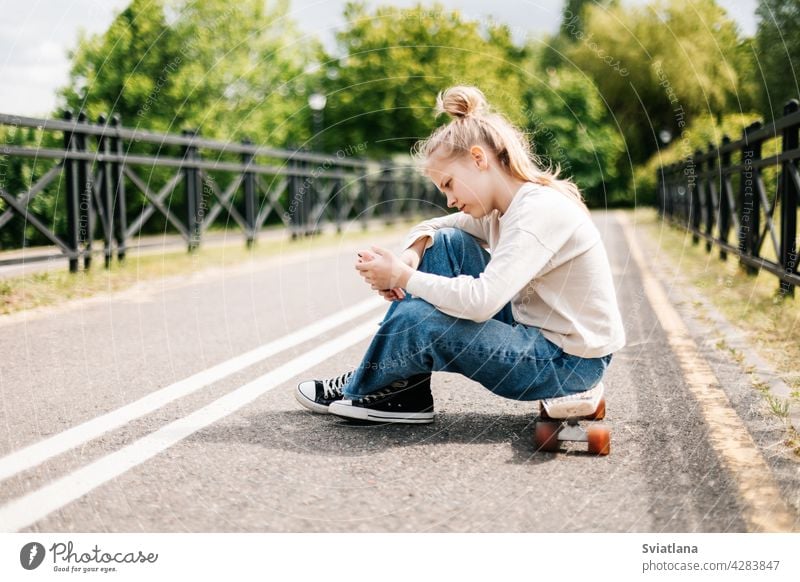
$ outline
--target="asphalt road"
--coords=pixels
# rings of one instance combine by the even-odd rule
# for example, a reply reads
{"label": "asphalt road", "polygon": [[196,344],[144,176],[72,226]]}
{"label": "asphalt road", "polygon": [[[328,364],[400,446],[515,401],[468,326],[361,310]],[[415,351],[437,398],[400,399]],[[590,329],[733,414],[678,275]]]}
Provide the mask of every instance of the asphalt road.
{"label": "asphalt road", "polygon": [[[312,414],[295,403],[293,389],[301,378],[332,376],[358,364],[369,337],[352,337],[353,330],[370,328],[389,304],[362,304],[374,297],[352,268],[356,245],[295,254],[232,268],[142,284],[133,289],[52,309],[0,319],[0,467],[10,468],[0,483],[0,530],[51,532],[542,532],[738,532],[756,529],[748,518],[740,480],[755,477],[745,468],[732,468],[712,445],[713,432],[643,288],[642,274],[615,213],[594,215],[608,248],[629,345],[615,355],[606,380],[612,454],[594,458],[574,444],[555,454],[536,451],[531,439],[537,405],[501,399],[467,378],[441,372],[432,377],[438,419],[430,426],[354,426],[331,417]],[[735,364],[707,346],[707,333],[665,278],[665,288],[771,472],[793,528],[797,530],[800,481],[797,458],[782,444],[786,432]],[[107,415],[185,379],[349,309],[355,315],[328,330],[312,330],[296,344],[191,389],[114,427]],[[60,452],[56,444],[68,442],[63,432],[97,419],[93,438]],[[379,241],[396,249],[401,239]],[[44,441],[40,449],[24,449]]]}

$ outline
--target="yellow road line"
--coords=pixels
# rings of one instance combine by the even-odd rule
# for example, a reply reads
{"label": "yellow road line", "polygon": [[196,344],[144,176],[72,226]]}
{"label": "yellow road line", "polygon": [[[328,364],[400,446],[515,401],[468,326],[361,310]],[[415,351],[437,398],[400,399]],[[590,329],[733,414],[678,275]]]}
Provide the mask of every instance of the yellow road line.
{"label": "yellow road line", "polygon": [[750,531],[771,532],[786,532],[795,531],[797,526],[795,516],[784,500],[765,461],[740,418],[735,411],[708,364],[702,357],[684,322],[671,303],[662,287],[648,266],[625,214],[615,213],[627,241],[631,255],[640,270],[644,289],[650,303],[667,335],[670,347],[679,361],[686,384],[699,404],[699,408],[709,428],[708,437],[714,450],[729,471],[738,489],[744,517]]}

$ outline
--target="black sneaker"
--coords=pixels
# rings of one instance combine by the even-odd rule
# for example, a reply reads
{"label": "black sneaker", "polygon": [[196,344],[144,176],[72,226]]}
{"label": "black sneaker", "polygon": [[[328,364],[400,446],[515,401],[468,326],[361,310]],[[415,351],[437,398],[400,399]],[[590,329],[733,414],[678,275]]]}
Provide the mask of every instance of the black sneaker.
{"label": "black sneaker", "polygon": [[328,408],[331,403],[343,399],[343,394],[342,389],[352,376],[354,371],[350,371],[333,378],[322,380],[310,380],[302,382],[298,385],[294,395],[300,404],[314,412],[325,414],[329,412]]}
{"label": "black sneaker", "polygon": [[383,423],[431,423],[434,419],[433,399],[430,386],[430,374],[415,375],[406,380],[393,381],[390,385],[356,400],[343,399],[333,402],[328,409],[330,413],[345,418]]}

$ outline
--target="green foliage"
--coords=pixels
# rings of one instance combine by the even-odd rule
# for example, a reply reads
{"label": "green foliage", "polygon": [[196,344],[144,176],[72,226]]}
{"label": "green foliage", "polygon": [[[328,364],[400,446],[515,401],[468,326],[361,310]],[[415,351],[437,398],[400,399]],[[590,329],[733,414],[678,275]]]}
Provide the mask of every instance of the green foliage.
{"label": "green foliage", "polygon": [[[298,45],[299,32],[288,16],[287,0],[241,0],[232,4],[221,0],[132,0],[103,33],[80,38],[76,49],[71,52],[70,82],[60,92],[59,108],[84,113],[92,123],[101,116],[120,115],[124,126],[175,133],[185,128],[195,128],[205,137],[234,141],[249,136],[253,141],[278,147],[305,143],[310,135],[306,70],[317,44],[306,40]],[[4,171],[4,188],[15,194],[26,191],[53,163],[25,158],[0,158]],[[40,216],[49,228],[63,234],[65,227],[63,179],[54,182],[32,200],[27,208]],[[50,243],[19,216],[0,230],[0,243],[3,247]],[[2,143],[32,147],[63,147],[61,134],[5,128]],[[181,156],[180,148],[141,144],[126,144],[128,153]],[[141,178],[157,190],[175,170],[135,167]],[[128,216],[140,212],[145,201],[138,189],[128,188]],[[149,232],[164,230],[166,220],[158,213],[146,224]],[[173,211],[180,215],[183,210],[167,200]]]}
{"label": "green foliage", "polygon": [[173,132],[189,127],[198,129],[203,136],[230,139],[248,136],[257,141],[278,145],[307,139],[309,132],[304,71],[314,47],[308,43],[299,46],[294,42],[301,36],[288,16],[287,1],[240,0],[232,4],[221,0],[132,0],[103,34],[82,38],[73,54],[69,85],[62,91],[63,106],[83,111],[94,121],[101,114],[120,114],[124,125]]}
{"label": "green foliage", "polygon": [[134,125],[142,119],[136,113],[142,111],[148,113],[145,120],[155,127],[172,117],[180,102],[171,96],[170,86],[156,88],[156,84],[179,55],[179,39],[167,24],[161,3],[147,0],[132,0],[129,6],[120,12],[105,33],[89,37],[82,34],[77,47],[70,55],[72,63],[69,84],[61,91],[62,105],[75,112],[83,111],[92,122],[103,114],[119,114],[126,125]]}
{"label": "green foliage", "polygon": [[760,0],[756,12],[760,19],[754,45],[754,54],[755,64],[763,77],[759,87],[759,92],[761,109],[768,120],[782,116],[785,103],[790,99],[800,99],[800,87],[797,82],[800,75],[800,35],[797,30],[800,20],[800,0]]}
{"label": "green foliage", "polygon": [[[125,126],[174,133],[191,126],[207,137],[236,141],[246,136],[258,143],[290,147],[309,145],[313,120],[307,102],[310,91],[327,95],[327,106],[314,120],[326,129],[313,146],[331,151],[359,149],[372,157],[406,154],[418,139],[428,136],[441,120],[432,115],[437,92],[459,83],[479,86],[493,105],[530,134],[537,154],[576,181],[592,207],[654,202],[656,168],[730,134],[734,140],[757,115],[746,112],[762,109],[768,121],[782,114],[784,101],[800,94],[792,65],[800,60],[800,37],[795,30],[800,14],[800,0],[759,0],[759,33],[748,40],[715,0],[654,0],[643,6],[612,0],[566,0],[559,33],[541,43],[516,44],[508,28],[490,20],[476,21],[438,4],[369,8],[365,2],[347,4],[346,25],[336,36],[336,47],[328,54],[317,41],[303,36],[288,16],[288,0],[131,0],[102,35],[82,36],[71,56],[70,82],[61,90],[59,108],[84,112],[92,122],[100,115],[119,114]],[[51,166],[49,161],[0,157],[0,185],[13,193],[23,192]],[[39,195],[29,206],[57,230],[64,231],[63,195],[59,180]],[[14,145],[61,147],[61,134],[0,127],[0,143]],[[0,230],[0,246],[46,242],[18,218]],[[130,152],[180,156],[180,149],[131,144]],[[170,171],[159,167],[140,174],[145,181],[160,186]],[[666,129],[676,136],[671,147],[659,149],[658,133]],[[140,209],[143,202],[131,187],[128,202],[131,212]],[[148,228],[164,229],[164,220],[156,214]],[[771,188],[775,177],[765,171],[764,181]],[[765,156],[776,147],[771,142],[765,145]]]}
{"label": "green foliage", "polygon": [[541,81],[535,84],[531,83],[523,91],[522,95],[528,128],[532,134],[537,154],[545,156],[553,166],[560,166],[563,175],[572,177],[581,189],[589,206],[600,207],[628,202],[620,195],[624,192],[617,168],[620,159],[624,154],[624,146],[620,131],[608,122],[609,113],[592,81],[579,73],[568,70],[556,70],[551,68],[541,75]]}
{"label": "green foliage", "polygon": [[749,82],[746,55],[737,25],[714,0],[657,0],[647,5],[638,7],[626,5],[608,8],[594,5],[585,6],[583,31],[573,32],[575,41],[566,49],[568,60],[563,65],[577,68],[592,78],[622,127],[634,164],[648,159],[658,146],[656,135],[662,128],[678,133],[681,112],[691,121],[694,116],[709,113],[716,115],[732,109],[748,109],[753,102],[741,90]]}
{"label": "green foliage", "polygon": [[[15,196],[28,190],[31,184],[35,182],[52,167],[53,163],[47,159],[0,156],[0,188]],[[0,126],[0,148],[7,146],[19,146],[37,148],[57,148],[63,145],[57,141],[56,134],[33,129],[14,126]],[[65,215],[56,211],[59,201],[61,182],[57,180],[25,205],[29,211],[41,217],[45,225],[52,229],[62,229],[65,222]],[[28,222],[17,215],[0,230],[0,249],[16,248],[34,243],[43,243],[46,239]],[[8,207],[4,201],[0,201],[0,215]]]}
{"label": "green foliage", "polygon": [[349,3],[344,11],[348,26],[337,35],[337,55],[323,55],[320,81],[329,97],[324,119],[330,135],[325,137],[329,149],[338,149],[351,144],[368,143],[368,154],[375,156],[400,152],[407,153],[417,140],[430,134],[436,123],[432,111],[437,93],[451,85],[470,84],[480,87],[491,103],[518,122],[523,120],[521,112],[508,105],[518,99],[525,81],[518,65],[528,50],[514,45],[507,27],[467,20],[456,11],[446,11],[439,5],[409,8],[381,7],[369,13],[364,4]]}
{"label": "green foliage", "polygon": [[515,46],[506,27],[466,20],[456,11],[446,11],[440,6],[402,9],[387,7],[368,12],[364,4],[349,4],[345,12],[349,26],[337,35],[339,57],[325,56],[321,81],[328,95],[328,107],[325,112],[326,125],[337,138],[327,138],[328,146],[339,148],[349,144],[367,142],[371,156],[408,152],[417,139],[428,136],[438,124],[432,113],[437,92],[456,84],[473,84],[482,89],[492,105],[532,135],[537,152],[575,178],[591,203],[602,205],[608,203],[605,187],[615,183],[617,159],[623,154],[622,140],[608,121],[608,112],[590,80],[573,71],[546,72],[540,67],[541,53],[531,45]]}
{"label": "green foliage", "polygon": [[[654,204],[656,199],[656,180],[658,169],[690,157],[698,150],[704,151],[708,149],[709,144],[720,144],[724,136],[728,136],[732,141],[740,140],[745,128],[761,118],[760,113],[725,114],[719,120],[713,115],[698,116],[669,146],[659,150],[645,163],[635,169],[632,191],[636,191],[637,205]],[[761,154],[765,156],[775,153],[775,143],[771,141]]]}
{"label": "green foliage", "polygon": [[595,4],[603,8],[617,5],[619,0],[565,0],[558,34],[545,38],[545,47],[541,57],[542,66],[546,68],[551,67],[557,67],[562,64],[566,50],[577,42],[577,37],[584,33],[584,25],[586,17],[585,10],[587,6]]}

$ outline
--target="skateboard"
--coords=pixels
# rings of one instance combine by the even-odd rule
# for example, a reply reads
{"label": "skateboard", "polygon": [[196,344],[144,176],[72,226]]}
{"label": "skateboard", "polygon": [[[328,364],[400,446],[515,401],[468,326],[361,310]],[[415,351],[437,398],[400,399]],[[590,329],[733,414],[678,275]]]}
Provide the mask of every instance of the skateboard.
{"label": "skateboard", "polygon": [[544,400],[540,403],[540,413],[535,425],[534,444],[539,451],[555,452],[559,450],[562,441],[587,442],[589,453],[602,456],[610,454],[610,429],[605,423],[594,423],[605,418],[605,404],[604,391],[602,383],[590,390],[586,397],[576,398],[571,396]]}

